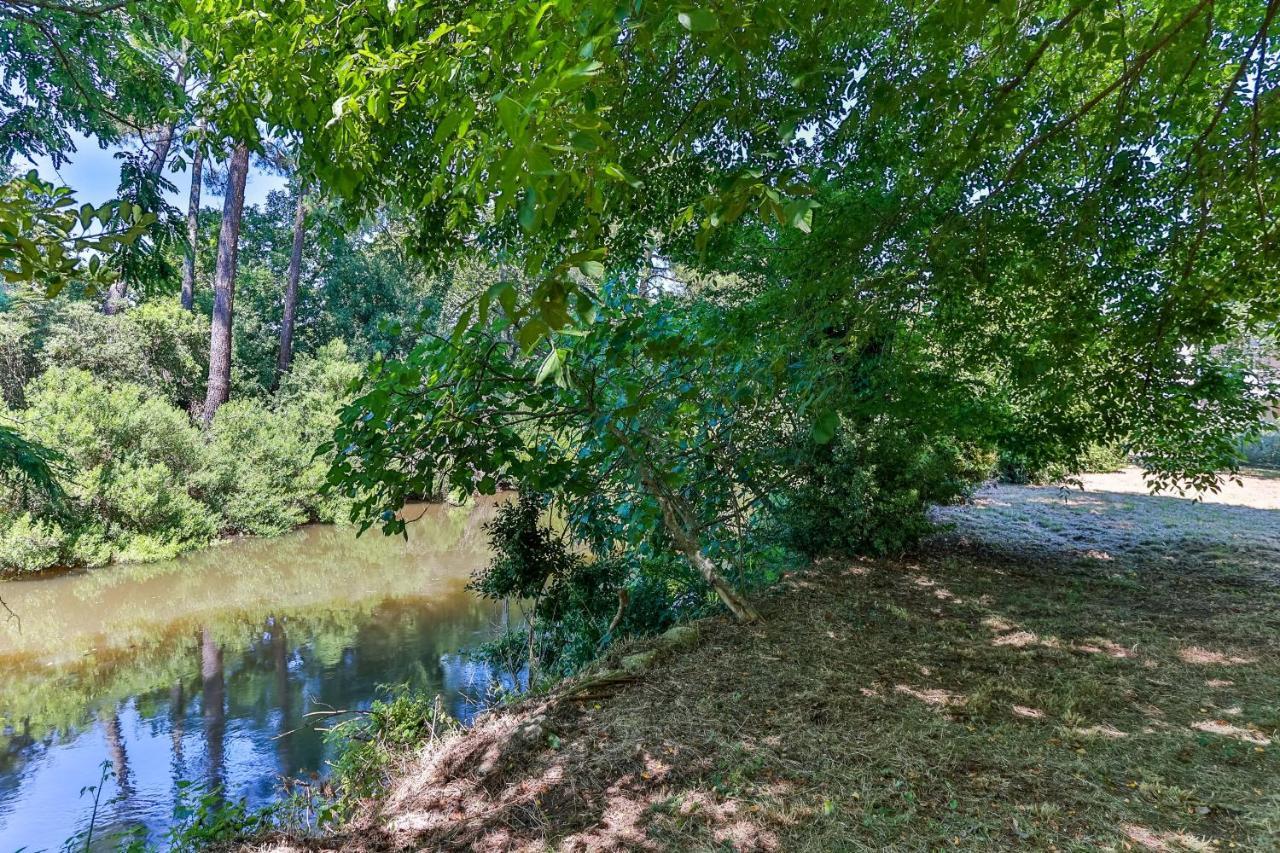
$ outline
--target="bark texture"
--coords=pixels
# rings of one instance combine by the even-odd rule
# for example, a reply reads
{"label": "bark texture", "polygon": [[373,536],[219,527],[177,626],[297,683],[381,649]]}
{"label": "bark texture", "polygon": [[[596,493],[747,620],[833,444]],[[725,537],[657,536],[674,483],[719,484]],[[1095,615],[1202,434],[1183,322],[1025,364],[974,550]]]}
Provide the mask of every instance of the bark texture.
{"label": "bark texture", "polygon": [[703,553],[692,510],[682,496],[664,487],[652,471],[646,471],[643,478],[647,489],[658,502],[663,516],[664,524],[676,547],[714,590],[722,602],[739,621],[749,623],[761,621],[760,613],[722,575],[713,562]]}
{"label": "bark texture", "polygon": [[214,282],[209,373],[203,419],[206,428],[211,423],[218,408],[229,398],[234,294],[239,232],[241,225],[249,157],[248,147],[242,143],[234,150],[229,165],[228,178],[219,237]]}

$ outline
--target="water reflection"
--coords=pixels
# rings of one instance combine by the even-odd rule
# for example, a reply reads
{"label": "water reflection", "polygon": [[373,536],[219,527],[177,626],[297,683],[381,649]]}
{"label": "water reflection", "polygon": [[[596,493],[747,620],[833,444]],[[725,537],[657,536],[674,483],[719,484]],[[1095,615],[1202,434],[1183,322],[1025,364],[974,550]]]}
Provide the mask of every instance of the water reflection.
{"label": "water reflection", "polygon": [[411,528],[408,542],[369,534],[358,541],[347,528],[311,528],[281,539],[239,542],[173,561],[0,585],[0,595],[24,617],[21,634],[12,625],[0,630],[0,850],[55,848],[85,825],[93,803],[78,791],[98,781],[102,761],[115,773],[105,787],[97,825],[105,840],[135,826],[160,834],[171,816],[179,779],[225,784],[229,794],[261,804],[275,794],[279,777],[322,771],[333,750],[304,716],[310,710],[366,708],[380,685],[403,683],[442,695],[451,712],[468,720],[497,676],[460,653],[491,634],[501,614],[464,590],[468,575],[485,557],[480,526],[493,510],[488,503],[472,510],[433,507]]}

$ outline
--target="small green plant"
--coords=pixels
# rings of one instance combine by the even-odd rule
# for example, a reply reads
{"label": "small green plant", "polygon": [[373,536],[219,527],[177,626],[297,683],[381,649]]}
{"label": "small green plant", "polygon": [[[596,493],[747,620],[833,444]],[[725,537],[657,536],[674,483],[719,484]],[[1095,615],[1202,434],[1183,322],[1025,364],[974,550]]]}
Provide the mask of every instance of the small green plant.
{"label": "small green plant", "polygon": [[96,784],[84,786],[80,790],[79,794],[82,799],[87,794],[92,796],[92,807],[87,826],[67,840],[62,847],[66,851],[82,850],[87,851],[92,848],[103,790],[109,778],[115,778],[109,761],[103,761],[100,765],[100,778]]}
{"label": "small green plant", "polygon": [[326,738],[341,745],[338,757],[331,764],[330,789],[334,795],[330,803],[322,805],[316,812],[318,826],[340,821],[350,816],[357,804],[383,790],[388,780],[388,772],[395,758],[418,748],[435,743],[461,728],[460,723],[449,714],[439,696],[429,696],[411,691],[407,685],[382,688],[385,697],[375,700],[368,709],[342,719],[328,730]]}
{"label": "small green plant", "polygon": [[276,805],[252,809],[245,798],[228,800],[221,785],[203,785],[183,780],[178,782],[178,800],[174,812],[174,822],[166,836],[165,850],[197,850],[250,837],[272,826]]}

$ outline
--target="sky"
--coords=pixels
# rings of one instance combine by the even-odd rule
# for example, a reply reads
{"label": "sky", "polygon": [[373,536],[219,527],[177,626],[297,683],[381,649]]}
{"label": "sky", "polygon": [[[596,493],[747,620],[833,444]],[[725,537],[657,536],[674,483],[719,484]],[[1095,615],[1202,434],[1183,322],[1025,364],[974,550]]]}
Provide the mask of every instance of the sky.
{"label": "sky", "polygon": [[[60,169],[54,170],[48,158],[38,158],[33,162],[14,162],[20,169],[34,165],[43,179],[73,188],[78,203],[88,202],[97,205],[114,199],[119,180],[119,161],[112,155],[123,149],[119,147],[101,149],[95,139],[73,134],[76,150],[68,156]],[[246,205],[264,205],[269,191],[283,189],[286,183],[284,177],[251,167],[246,187]],[[178,188],[170,202],[185,212],[190,186],[190,169],[179,172],[166,172],[165,177]],[[201,207],[220,207],[221,197],[205,188],[202,192]]]}

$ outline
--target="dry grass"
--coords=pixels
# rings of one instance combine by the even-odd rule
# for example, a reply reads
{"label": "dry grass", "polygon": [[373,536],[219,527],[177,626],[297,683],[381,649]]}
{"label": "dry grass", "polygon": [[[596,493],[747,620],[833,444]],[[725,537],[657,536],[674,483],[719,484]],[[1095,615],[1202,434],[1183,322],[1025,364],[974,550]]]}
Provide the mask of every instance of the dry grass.
{"label": "dry grass", "polygon": [[666,656],[645,678],[592,685],[568,684],[550,698],[484,719],[476,729],[413,763],[381,802],[344,833],[306,846],[355,849],[939,850],[1122,850],[1277,849],[1280,845],[1280,559],[1280,511],[1114,493],[1061,494],[1051,489],[996,489],[971,507],[945,513],[957,530],[910,559],[829,564],[792,576],[761,604],[765,624],[745,629],[720,620],[705,621],[695,650]]}

